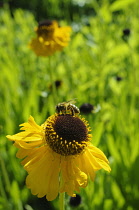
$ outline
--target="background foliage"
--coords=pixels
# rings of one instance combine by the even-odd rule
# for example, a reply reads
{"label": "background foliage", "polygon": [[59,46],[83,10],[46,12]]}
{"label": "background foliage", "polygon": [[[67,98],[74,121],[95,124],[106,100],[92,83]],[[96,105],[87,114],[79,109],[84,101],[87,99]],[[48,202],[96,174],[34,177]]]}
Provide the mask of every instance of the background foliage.
{"label": "background foliage", "polygon": [[[1,5],[0,14],[0,114],[0,210],[21,210],[58,209],[58,198],[53,202],[47,202],[45,198],[40,199],[32,195],[25,185],[25,181],[26,173],[16,157],[16,150],[6,138],[6,134],[13,134],[19,131],[18,125],[28,120],[29,115],[33,116],[38,124],[43,123],[47,117],[55,112],[55,107],[56,103],[72,99],[77,98],[76,106],[80,107],[84,103],[90,103],[101,108],[100,112],[87,114],[83,116],[89,121],[92,131],[93,137],[92,142],[101,149],[109,159],[112,170],[110,174],[103,171],[98,172],[94,183],[89,182],[88,188],[81,190],[82,203],[75,209],[86,210],[90,209],[99,210],[137,210],[139,205],[139,134],[138,130],[139,126],[139,44],[139,5],[138,1],[132,0],[108,1],[109,0],[97,1],[82,0],[52,1],[32,1],[28,2],[28,8],[26,2],[22,1],[9,1],[10,5],[10,10],[8,4]],[[28,44],[35,35],[34,28],[37,24],[37,20],[45,19],[47,18],[60,20],[61,25],[71,25],[73,30],[71,40],[68,47],[49,58],[44,58],[38,57],[29,49]],[[56,90],[57,98],[55,102],[52,93],[52,83],[50,75],[52,69],[54,81],[61,80],[61,85]],[[69,196],[66,197],[66,210],[74,209],[69,204]],[[22,5],[23,9],[13,9]],[[31,11],[23,10],[29,8]]]}

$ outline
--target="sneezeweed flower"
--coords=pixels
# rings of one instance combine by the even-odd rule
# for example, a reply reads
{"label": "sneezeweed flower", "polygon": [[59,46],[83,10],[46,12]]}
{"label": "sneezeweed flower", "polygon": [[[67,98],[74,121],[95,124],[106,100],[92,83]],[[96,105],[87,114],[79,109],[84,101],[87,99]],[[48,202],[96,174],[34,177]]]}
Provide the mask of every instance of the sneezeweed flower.
{"label": "sneezeweed flower", "polygon": [[[56,89],[59,89],[62,85],[62,80],[55,80],[54,83]],[[52,88],[52,84],[51,83],[49,87],[51,91]]]}
{"label": "sneezeweed flower", "polygon": [[115,78],[117,81],[118,82],[122,81],[124,79],[120,76],[116,76]]}
{"label": "sneezeweed flower", "polygon": [[8,135],[7,138],[12,141],[15,141],[14,146],[18,148],[17,157],[23,159],[21,163],[24,167],[24,168],[28,173],[26,180],[27,187],[31,189],[32,194],[41,197],[46,196],[47,200],[51,201],[57,197],[58,193],[68,192],[67,193],[69,196],[74,197],[76,192],[80,192],[80,187],[84,188],[87,186],[89,176],[93,182],[95,177],[95,172],[103,168],[106,171],[110,172],[110,168],[109,163],[106,157],[102,151],[96,147],[92,145],[91,140],[90,128],[88,123],[85,119],[81,117],[79,113],[74,113],[69,106],[69,110],[65,111],[61,110],[48,118],[41,126],[36,124],[32,116],[29,117],[28,122],[24,123],[20,125],[22,131],[14,135]]}
{"label": "sneezeweed flower", "polygon": [[129,36],[131,32],[130,29],[126,28],[123,30],[123,35],[125,36]]}
{"label": "sneezeweed flower", "polygon": [[100,104],[98,104],[95,106],[89,103],[83,103],[80,107],[80,109],[81,113],[86,115],[87,114],[96,113],[100,111],[101,109],[101,108]]}
{"label": "sneezeweed flower", "polygon": [[30,44],[30,48],[34,51],[37,56],[45,56],[45,57],[53,55],[56,51],[60,51],[65,47],[67,46],[70,40],[70,37],[71,27],[67,26],[63,27],[60,27],[57,22],[58,21],[52,20],[54,21],[46,20],[39,23],[38,26],[35,31],[36,31],[37,38],[33,38]]}
{"label": "sneezeweed flower", "polygon": [[88,114],[92,112],[94,110],[94,106],[92,104],[88,103],[83,103],[80,107],[80,111],[84,114]]}
{"label": "sneezeweed flower", "polygon": [[70,206],[76,207],[80,205],[82,200],[80,195],[76,194],[76,197],[70,197],[70,201],[69,202]]}
{"label": "sneezeweed flower", "polygon": [[62,81],[60,80],[56,80],[55,83],[55,85],[57,89],[62,85]]}
{"label": "sneezeweed flower", "polygon": [[123,30],[123,32],[122,36],[123,40],[127,42],[131,33],[130,29],[126,28]]}

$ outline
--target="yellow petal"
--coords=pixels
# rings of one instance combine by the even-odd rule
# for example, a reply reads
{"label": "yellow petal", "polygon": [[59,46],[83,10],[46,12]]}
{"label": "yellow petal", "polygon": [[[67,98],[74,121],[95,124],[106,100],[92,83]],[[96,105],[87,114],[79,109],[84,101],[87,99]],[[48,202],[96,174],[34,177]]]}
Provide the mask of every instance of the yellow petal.
{"label": "yellow petal", "polygon": [[20,149],[26,149],[24,150],[28,149],[32,149],[37,147],[41,145],[42,143],[42,141],[34,141],[29,143],[28,141],[27,143],[24,141],[16,141],[14,144],[14,146]]}
{"label": "yellow petal", "polygon": [[58,194],[59,188],[59,167],[60,159],[52,157],[52,154],[46,150],[42,156],[41,158],[41,152],[38,156],[38,160],[37,158],[36,162],[30,163],[31,171],[30,170],[28,177],[27,175],[26,181],[27,187],[31,189],[32,194],[39,196],[37,197],[42,197],[46,195],[47,200],[51,200],[55,199]]}
{"label": "yellow petal", "polygon": [[29,172],[34,168],[36,168],[38,166],[39,162],[40,159],[44,159],[42,158],[46,155],[47,157],[47,152],[49,155],[49,151],[47,146],[42,146],[42,147],[31,149],[33,150],[29,150],[29,151],[26,158],[21,162],[22,166],[23,164],[26,171],[27,170]]}
{"label": "yellow petal", "polygon": [[[17,143],[16,146],[18,147],[17,145],[19,144],[19,149],[20,147],[28,149],[32,148],[36,146],[38,146],[44,143],[44,134],[43,127],[36,124],[33,117],[30,116],[29,121],[28,119],[28,123],[24,123],[20,125],[24,127],[21,128],[21,130],[25,130],[14,135],[8,135],[6,136],[9,140],[14,141],[18,142]],[[30,144],[28,143],[29,141],[30,143]]]}
{"label": "yellow petal", "polygon": [[84,155],[86,155],[86,159],[88,163],[87,162],[88,166],[90,164],[94,170],[95,171],[96,171],[102,168],[109,172],[110,172],[111,169],[109,165],[107,164],[109,163],[106,157],[103,152],[99,149],[93,146],[93,149],[91,150],[90,151],[89,147],[87,147]]}
{"label": "yellow petal", "polygon": [[36,124],[36,123],[33,117],[31,116],[30,116],[27,123],[23,123],[19,125],[22,126],[21,130],[25,130],[30,129],[33,131],[37,131],[38,132],[42,131],[42,127]]}
{"label": "yellow petal", "polygon": [[88,184],[87,179],[88,179],[86,174],[79,169],[80,168],[75,167],[74,170],[76,176],[76,180],[78,184],[79,187],[81,187],[85,188],[87,185]]}
{"label": "yellow petal", "polygon": [[106,162],[108,163],[108,160],[104,153],[98,148],[94,146],[90,143],[88,145],[88,150],[90,150],[93,154],[94,156],[100,159],[102,159]]}
{"label": "yellow petal", "polygon": [[87,175],[79,169],[75,162],[74,158],[70,159],[67,158],[67,160],[62,160],[61,165],[61,183],[60,192],[67,192],[68,195],[73,196],[74,192],[75,191],[79,191],[79,187],[86,187],[87,183]]}
{"label": "yellow petal", "polygon": [[5,136],[10,140],[13,141],[23,141],[27,142],[32,141],[42,141],[43,137],[43,135],[37,134],[33,133],[35,134],[28,132],[24,131],[17,134],[13,135],[9,135]]}
{"label": "yellow petal", "polygon": [[94,181],[95,176],[95,172],[93,167],[92,169],[92,163],[91,165],[89,161],[88,163],[88,157],[87,159],[86,153],[81,154],[79,157],[76,158],[77,163],[79,166],[79,167],[81,170],[82,171],[89,176],[90,176],[91,180]]}

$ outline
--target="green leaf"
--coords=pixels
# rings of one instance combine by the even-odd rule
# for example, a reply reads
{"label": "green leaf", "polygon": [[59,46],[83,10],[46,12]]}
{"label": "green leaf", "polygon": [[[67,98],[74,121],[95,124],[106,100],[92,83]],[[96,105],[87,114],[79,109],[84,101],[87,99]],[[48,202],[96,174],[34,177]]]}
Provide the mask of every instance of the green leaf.
{"label": "green leaf", "polygon": [[125,200],[120,189],[120,188],[116,182],[117,181],[113,181],[112,186],[112,191],[115,202],[116,201],[118,209],[121,209],[123,206],[125,202]]}
{"label": "green leaf", "polygon": [[109,49],[108,55],[107,55],[109,59],[115,58],[123,56],[128,55],[129,51],[129,47],[125,44],[120,44],[116,46],[114,46],[110,51]]}
{"label": "green leaf", "polygon": [[111,154],[118,163],[122,163],[120,162],[122,161],[117,147],[116,146],[116,142],[114,140],[113,136],[110,134],[108,134],[107,137],[107,142],[109,150]]}
{"label": "green leaf", "polygon": [[20,192],[18,184],[16,181],[13,181],[11,187],[11,196],[15,206],[17,207],[17,209],[23,210],[22,203],[20,199]]}
{"label": "green leaf", "polygon": [[99,144],[103,131],[103,126],[104,128],[103,123],[104,122],[100,122],[99,125],[97,125],[93,132],[93,141],[96,146]]}
{"label": "green leaf", "polygon": [[139,134],[138,133],[134,135],[136,136],[133,138],[132,136],[131,141],[132,141],[131,144],[131,154],[130,161],[132,165],[138,156],[139,152],[139,144],[138,140],[139,138]]}
{"label": "green leaf", "polygon": [[25,206],[25,210],[33,210],[33,209],[30,205],[26,204]]}
{"label": "green leaf", "polygon": [[110,7],[110,10],[113,12],[123,9],[124,9],[129,6],[129,5],[134,3],[136,1],[134,0],[118,0],[114,2],[113,3]]}
{"label": "green leaf", "polygon": [[108,210],[109,208],[109,210],[113,209],[113,200],[111,199],[105,199],[104,204],[104,210]]}

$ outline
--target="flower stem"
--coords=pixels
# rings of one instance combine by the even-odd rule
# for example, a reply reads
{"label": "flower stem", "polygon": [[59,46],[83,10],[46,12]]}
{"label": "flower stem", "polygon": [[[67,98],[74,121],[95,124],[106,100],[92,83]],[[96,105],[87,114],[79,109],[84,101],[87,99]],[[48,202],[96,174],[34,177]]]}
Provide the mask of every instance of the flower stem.
{"label": "flower stem", "polygon": [[55,83],[53,75],[53,71],[51,63],[51,58],[49,55],[49,68],[50,78],[52,86],[52,91],[53,99],[55,106],[57,103],[56,90],[56,88]]}
{"label": "flower stem", "polygon": [[1,156],[0,157],[0,163],[3,175],[5,183],[5,189],[9,192],[11,187],[10,184],[9,175],[8,177],[8,172],[7,172],[5,164]]}
{"label": "flower stem", "polygon": [[65,193],[60,193],[59,203],[60,205],[60,210],[65,210]]}

